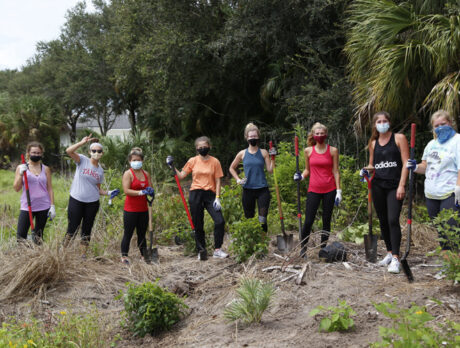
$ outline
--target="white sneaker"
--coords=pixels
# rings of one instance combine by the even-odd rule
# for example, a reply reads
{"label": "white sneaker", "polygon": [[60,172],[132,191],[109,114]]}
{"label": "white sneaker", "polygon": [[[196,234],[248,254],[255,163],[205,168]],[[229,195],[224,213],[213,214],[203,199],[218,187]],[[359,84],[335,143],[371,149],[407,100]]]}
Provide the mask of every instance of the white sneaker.
{"label": "white sneaker", "polygon": [[221,250],[223,249],[216,249],[213,254],[213,258],[227,258],[228,256],[228,254],[223,251]]}
{"label": "white sneaker", "polygon": [[391,253],[387,253],[387,256],[386,254],[385,258],[378,262],[378,266],[384,267],[382,266],[388,266],[392,260],[392,255]]}
{"label": "white sneaker", "polygon": [[388,268],[388,272],[391,273],[396,273],[396,274],[400,272],[400,264],[399,260],[395,257],[392,257],[391,263],[389,264]]}

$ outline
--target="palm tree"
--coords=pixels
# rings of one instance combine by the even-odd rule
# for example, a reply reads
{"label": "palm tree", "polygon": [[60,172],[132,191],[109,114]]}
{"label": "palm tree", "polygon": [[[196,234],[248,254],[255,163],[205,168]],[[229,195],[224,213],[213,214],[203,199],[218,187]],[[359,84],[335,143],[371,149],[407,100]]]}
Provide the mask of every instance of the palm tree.
{"label": "palm tree", "polygon": [[460,8],[451,1],[415,0],[397,3],[390,0],[355,0],[349,10],[347,43],[344,50],[349,59],[348,68],[348,75],[354,86],[353,96],[356,107],[355,118],[355,125],[359,130],[369,121],[370,115],[376,111],[384,109],[391,112],[402,125],[417,117],[422,117],[428,112],[442,107],[455,115],[459,112],[460,66]]}

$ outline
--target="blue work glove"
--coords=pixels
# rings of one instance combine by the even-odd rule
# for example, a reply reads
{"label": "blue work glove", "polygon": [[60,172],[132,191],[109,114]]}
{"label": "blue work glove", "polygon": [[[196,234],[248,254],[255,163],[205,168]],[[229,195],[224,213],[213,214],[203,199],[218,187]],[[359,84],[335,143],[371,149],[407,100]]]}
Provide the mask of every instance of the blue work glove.
{"label": "blue work glove", "polygon": [[139,195],[148,195],[154,197],[154,189],[152,187],[148,187],[139,192]]}
{"label": "blue work glove", "polygon": [[174,160],[173,156],[169,156],[171,155],[167,156],[166,161],[167,165],[171,167],[173,164]]}
{"label": "blue work glove", "polygon": [[365,177],[370,177],[369,171],[367,169],[363,168],[362,168],[359,173],[361,183],[365,181]]}
{"label": "blue work glove", "polygon": [[111,200],[118,195],[119,195],[120,191],[119,189],[114,189],[116,190],[111,190],[107,192],[107,196],[108,195],[110,200]]}
{"label": "blue work glove", "polygon": [[294,177],[293,176],[294,181],[299,182],[303,180],[305,178],[303,177],[301,172],[295,172]]}
{"label": "blue work glove", "polygon": [[414,159],[408,159],[407,163],[406,164],[406,168],[415,172],[416,171],[418,166],[416,160]]}

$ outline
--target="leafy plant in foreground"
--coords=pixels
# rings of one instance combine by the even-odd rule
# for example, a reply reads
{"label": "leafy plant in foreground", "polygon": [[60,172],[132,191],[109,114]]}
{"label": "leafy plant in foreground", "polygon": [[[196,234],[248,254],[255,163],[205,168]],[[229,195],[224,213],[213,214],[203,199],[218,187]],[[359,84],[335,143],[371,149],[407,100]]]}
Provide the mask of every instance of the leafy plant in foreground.
{"label": "leafy plant in foreground", "polygon": [[224,316],[227,320],[232,321],[240,320],[244,323],[254,323],[252,322],[260,323],[263,312],[269,307],[272,298],[275,292],[274,288],[271,284],[262,282],[261,280],[254,278],[243,278],[240,283],[240,287],[236,290],[237,294],[237,298],[232,301],[227,307],[224,312]]}
{"label": "leafy plant in foreground", "polygon": [[147,334],[155,334],[169,329],[180,320],[185,310],[188,306],[184,304],[183,300],[174,294],[162,288],[157,284],[158,280],[154,283],[148,282],[138,285],[127,283],[128,288],[125,294],[121,291],[115,299],[123,299],[125,310],[125,316],[127,320],[126,326],[138,336],[144,337]]}
{"label": "leafy plant in foreground", "polygon": [[320,322],[319,331],[331,332],[336,331],[347,331],[355,328],[354,321],[351,317],[357,313],[347,304],[345,300],[341,301],[339,299],[338,303],[338,307],[330,306],[326,308],[323,306],[319,306],[310,311],[309,316],[315,316],[322,312],[327,312],[326,316],[322,318]]}
{"label": "leafy plant in foreground", "polygon": [[372,347],[387,347],[400,348],[409,347],[413,348],[456,347],[460,346],[460,336],[457,335],[460,329],[460,324],[455,322],[447,322],[445,325],[437,324],[437,329],[427,324],[435,318],[427,312],[425,307],[419,306],[412,304],[410,308],[399,308],[396,302],[392,303],[385,303],[374,304],[375,309],[391,320],[392,327],[380,327],[379,330],[382,341],[374,343]]}

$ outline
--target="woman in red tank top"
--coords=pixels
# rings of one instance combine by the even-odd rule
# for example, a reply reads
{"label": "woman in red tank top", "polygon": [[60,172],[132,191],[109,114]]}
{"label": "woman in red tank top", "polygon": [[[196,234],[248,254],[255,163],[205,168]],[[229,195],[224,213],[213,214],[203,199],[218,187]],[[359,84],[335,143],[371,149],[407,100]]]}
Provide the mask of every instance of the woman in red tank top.
{"label": "woman in red tank top", "polygon": [[145,236],[148,224],[148,212],[147,199],[146,194],[153,197],[154,193],[148,173],[141,169],[142,167],[144,156],[140,148],[133,148],[129,154],[128,159],[131,168],[124,173],[122,181],[123,189],[126,196],[124,207],[124,233],[121,245],[122,263],[129,264],[128,255],[131,238],[135,228],[137,235],[137,244],[143,257],[146,247]]}
{"label": "woman in red tank top", "polygon": [[342,190],[340,189],[339,160],[339,156],[338,149],[327,144],[325,141],[327,137],[327,127],[319,123],[315,123],[312,128],[307,140],[309,147],[305,148],[304,152],[305,156],[305,169],[302,173],[296,172],[294,176],[294,181],[300,181],[310,176],[306,205],[305,222],[302,229],[302,246],[301,255],[306,257],[307,245],[312,226],[321,201],[322,201],[323,215],[322,213],[323,229],[321,235],[321,248],[325,247],[329,238],[332,213],[334,204],[337,205],[342,201]]}

